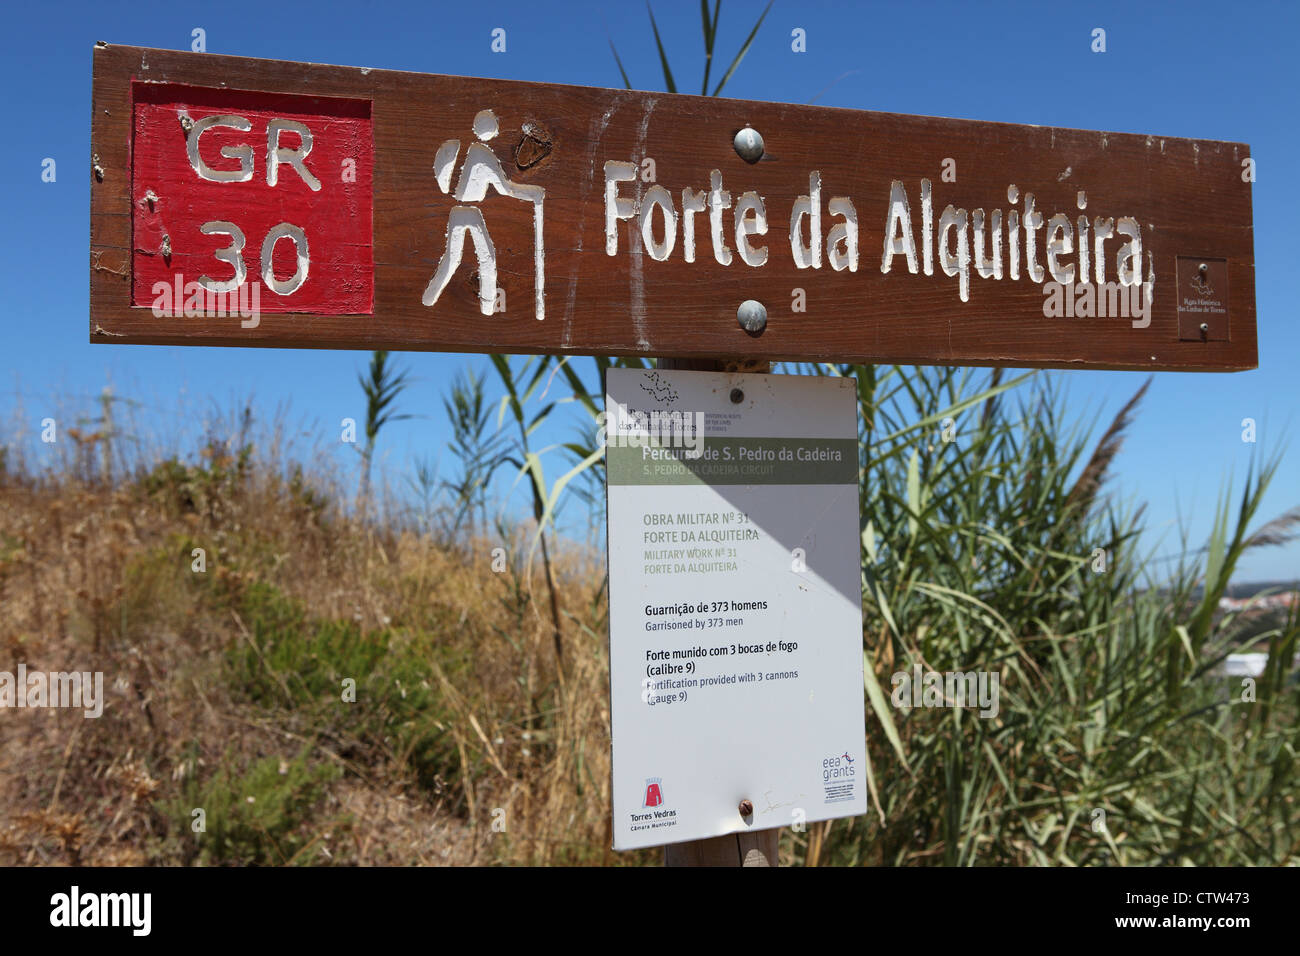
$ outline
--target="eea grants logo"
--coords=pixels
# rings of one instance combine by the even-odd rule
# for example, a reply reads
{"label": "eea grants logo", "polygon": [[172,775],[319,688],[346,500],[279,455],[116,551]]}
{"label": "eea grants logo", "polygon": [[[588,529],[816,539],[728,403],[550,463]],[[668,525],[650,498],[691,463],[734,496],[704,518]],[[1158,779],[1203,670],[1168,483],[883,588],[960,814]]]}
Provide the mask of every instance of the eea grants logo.
{"label": "eea grants logo", "polygon": [[846,751],[840,755],[823,758],[821,766],[824,802],[828,804],[849,801],[855,797],[856,773],[853,759]]}

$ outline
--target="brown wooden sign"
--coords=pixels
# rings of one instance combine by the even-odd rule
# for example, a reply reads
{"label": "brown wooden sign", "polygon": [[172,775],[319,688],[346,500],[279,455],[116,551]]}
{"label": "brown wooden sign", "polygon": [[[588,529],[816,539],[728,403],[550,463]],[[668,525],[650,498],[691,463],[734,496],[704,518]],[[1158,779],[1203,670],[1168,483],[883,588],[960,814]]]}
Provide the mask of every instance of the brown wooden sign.
{"label": "brown wooden sign", "polygon": [[1250,150],[1243,144],[329,66],[100,45],[94,53],[90,335],[91,342],[622,355],[940,364],[1240,371],[1257,365]]}

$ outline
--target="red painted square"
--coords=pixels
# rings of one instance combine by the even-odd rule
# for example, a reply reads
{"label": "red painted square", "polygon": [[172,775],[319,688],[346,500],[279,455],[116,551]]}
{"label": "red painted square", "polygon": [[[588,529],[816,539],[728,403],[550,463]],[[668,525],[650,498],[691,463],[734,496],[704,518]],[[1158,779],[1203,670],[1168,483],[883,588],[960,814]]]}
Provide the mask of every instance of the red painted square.
{"label": "red painted square", "polygon": [[[373,139],[370,101],[134,82],[132,146],[133,249],[132,254],[132,305],[148,307],[155,302],[155,283],[188,284],[205,275],[212,282],[233,281],[236,267],[214,254],[232,248],[232,235],[201,232],[205,223],[230,223],[243,233],[244,283],[260,282],[260,311],[267,313],[373,314],[374,295],[372,240]],[[282,224],[299,229],[306,246],[305,278],[289,292],[302,266],[298,244],[289,236],[274,242],[271,254],[274,278],[285,292],[277,293],[263,278],[262,249],[269,231]],[[269,156],[268,129],[276,119],[278,149],[288,153],[276,163],[275,186],[268,183]],[[305,153],[298,129],[290,124],[303,124],[311,134],[311,148]],[[233,174],[245,181],[211,181],[206,175]],[[201,120],[221,116],[248,130]],[[197,168],[187,144],[197,130]],[[314,190],[293,163],[293,156],[319,188]],[[167,237],[171,255],[163,254]]]}

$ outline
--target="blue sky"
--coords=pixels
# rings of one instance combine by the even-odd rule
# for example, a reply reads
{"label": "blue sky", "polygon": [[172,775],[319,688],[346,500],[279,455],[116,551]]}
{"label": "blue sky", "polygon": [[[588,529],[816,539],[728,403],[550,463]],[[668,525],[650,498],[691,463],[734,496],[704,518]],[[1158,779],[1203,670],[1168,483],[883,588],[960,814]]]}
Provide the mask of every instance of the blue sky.
{"label": "blue sky", "polygon": [[[1295,444],[1300,407],[1300,332],[1294,295],[1299,135],[1294,121],[1300,76],[1295,49],[1300,7],[1293,4],[1036,3],[1032,4],[776,2],[748,57],[726,89],[734,97],[854,108],[1248,142],[1257,163],[1254,218],[1261,369],[1228,375],[1158,373],[1118,460],[1112,492],[1147,504],[1148,543],[1178,549],[1180,520],[1194,545],[1204,542],[1217,496],[1231,479],[1239,492],[1251,459]],[[194,426],[198,411],[252,397],[263,419],[284,406],[309,432],[336,433],[339,419],[364,413],[355,378],[369,354],[348,352],[89,346],[87,340],[88,163],[92,45],[96,41],[188,50],[193,28],[204,28],[208,52],[442,73],[603,86],[622,85],[607,42],[614,38],[634,86],[663,88],[644,5],[636,3],[385,3],[378,0],[242,5],[145,2],[9,5],[0,45],[0,70],[7,96],[7,148],[0,152],[0,249],[6,293],[4,358],[0,361],[0,420],[7,429],[18,406],[30,429],[59,406],[92,398],[110,381],[117,392],[138,400],[143,424],[163,434]],[[419,380],[406,399],[407,410],[429,416],[392,425],[381,439],[383,462],[398,478],[416,453],[436,457],[447,440],[440,398],[458,368],[487,366],[484,357],[412,353],[401,358]],[[703,55],[697,2],[657,0],[655,10],[681,90],[697,93]],[[1140,373],[1062,372],[1074,416],[1097,420],[1097,434],[1145,379]],[[1300,577],[1300,546],[1256,552],[1239,567],[1238,580]],[[1290,448],[1261,512],[1266,519],[1300,503],[1300,450]],[[763,6],[734,1],[723,6],[718,50],[725,66]],[[1243,443],[1241,421],[1258,422],[1258,443]],[[1091,32],[1106,29],[1107,52],[1091,53]],[[490,51],[495,27],[507,30],[506,53]],[[57,182],[40,181],[45,157],[57,161]],[[807,34],[807,53],[791,52],[791,30]]]}

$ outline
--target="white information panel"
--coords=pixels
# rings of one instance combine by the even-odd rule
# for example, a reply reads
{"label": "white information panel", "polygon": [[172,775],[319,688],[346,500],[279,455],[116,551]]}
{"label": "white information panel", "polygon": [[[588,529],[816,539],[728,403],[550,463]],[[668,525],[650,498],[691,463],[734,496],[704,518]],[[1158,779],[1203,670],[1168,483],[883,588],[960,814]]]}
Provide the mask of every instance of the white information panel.
{"label": "white information panel", "polygon": [[[614,849],[622,850],[861,814],[867,809],[858,479],[856,381],[844,378],[611,368],[607,374],[606,415]],[[754,813],[743,819],[739,808],[748,799]]]}

